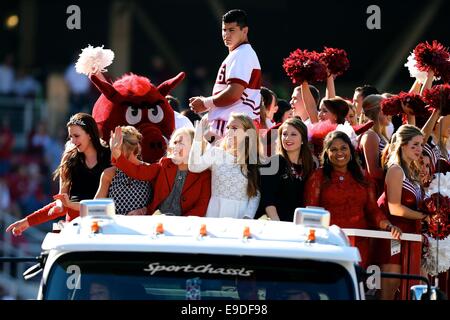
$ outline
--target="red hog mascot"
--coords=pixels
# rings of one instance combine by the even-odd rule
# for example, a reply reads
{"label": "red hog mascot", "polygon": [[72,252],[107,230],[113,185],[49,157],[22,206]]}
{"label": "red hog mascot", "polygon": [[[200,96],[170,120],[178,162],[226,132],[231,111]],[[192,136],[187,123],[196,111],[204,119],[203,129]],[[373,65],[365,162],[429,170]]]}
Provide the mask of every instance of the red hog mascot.
{"label": "red hog mascot", "polygon": [[127,74],[112,84],[99,78],[95,75],[90,76],[91,81],[95,84],[102,94],[97,101],[94,106],[92,114],[97,123],[103,139],[109,141],[110,132],[114,130],[116,126],[132,125],[138,129],[143,136],[142,149],[142,156],[144,161],[152,163],[157,161],[165,154],[168,140],[175,128],[174,115],[173,110],[168,103],[165,97],[184,77],[184,73],[180,73],[175,77],[155,87],[148,78],[131,74]]}
{"label": "red hog mascot", "polygon": [[164,97],[184,79],[186,73],[182,72],[175,77],[164,82],[156,87],[148,78],[130,73],[123,76],[113,83],[108,82],[103,76],[102,72],[106,71],[105,67],[112,63],[114,52],[100,47],[94,48],[90,47],[84,49],[76,65],[77,71],[88,75],[92,81],[101,93],[93,108],[92,114],[97,123],[100,133],[105,141],[109,141],[110,133],[117,126],[131,125],[137,128],[143,136],[142,149],[142,157],[144,161],[152,163],[156,162],[165,154],[168,140],[175,128],[174,111]]}

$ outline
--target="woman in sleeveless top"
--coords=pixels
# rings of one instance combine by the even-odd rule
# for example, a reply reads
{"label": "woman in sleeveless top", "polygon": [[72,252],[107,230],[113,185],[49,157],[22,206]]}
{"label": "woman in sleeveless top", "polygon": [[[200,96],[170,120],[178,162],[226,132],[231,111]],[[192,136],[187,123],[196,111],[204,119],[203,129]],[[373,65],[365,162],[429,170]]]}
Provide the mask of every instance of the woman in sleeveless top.
{"label": "woman in sleeveless top", "polygon": [[[420,221],[428,216],[418,210],[419,203],[422,199],[421,189],[418,174],[419,171],[418,162],[422,153],[423,136],[421,131],[417,127],[410,125],[402,125],[392,137],[392,141],[383,155],[383,163],[386,163],[387,171],[385,181],[385,191],[379,199],[378,204],[388,216],[391,221],[401,228],[403,232],[412,233],[420,233]],[[384,272],[393,272],[397,273],[401,272],[401,253],[391,255],[390,241],[380,241],[378,258]],[[382,279],[382,290],[381,295],[382,299],[393,299],[396,291],[400,285],[400,279]]]}
{"label": "woman in sleeveless top", "polygon": [[363,100],[362,107],[364,116],[374,122],[374,126],[361,136],[359,146],[359,152],[361,156],[362,166],[366,171],[369,177],[373,179],[376,183],[377,190],[376,191],[377,197],[379,197],[383,191],[384,172],[381,165],[381,154],[388,141],[386,133],[386,127],[388,126],[389,122],[388,118],[382,113],[380,104],[383,99],[382,95],[369,95]]}
{"label": "woman in sleeveless top", "polygon": [[110,151],[99,137],[99,133],[96,122],[91,115],[84,113],[79,113],[72,116],[67,124],[68,131],[70,140],[67,144],[60,165],[55,172],[54,176],[56,179],[59,175],[60,187],[59,194],[54,196],[55,201],[20,220],[10,225],[6,231],[12,231],[14,235],[19,235],[29,227],[43,223],[61,216],[66,215],[66,221],[70,221],[79,216],[79,201],[93,198],[98,188],[100,177],[104,169],[110,166]]}
{"label": "woman in sleeveless top", "polygon": [[[146,214],[146,208],[151,199],[152,189],[151,183],[148,181],[137,180],[128,176],[121,170],[114,166],[104,170],[101,178],[100,185],[95,198],[113,198],[117,214],[130,215]],[[125,157],[133,164],[139,165],[141,162],[138,158],[141,150],[140,143],[142,140],[142,136],[137,129],[131,126],[122,126],[123,139],[122,150]]]}

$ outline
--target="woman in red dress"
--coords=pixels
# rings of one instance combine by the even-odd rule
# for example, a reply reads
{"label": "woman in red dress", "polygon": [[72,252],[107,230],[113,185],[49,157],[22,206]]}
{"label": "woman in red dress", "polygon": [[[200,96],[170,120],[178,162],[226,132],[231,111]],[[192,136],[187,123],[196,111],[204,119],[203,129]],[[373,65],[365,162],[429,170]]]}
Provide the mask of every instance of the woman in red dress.
{"label": "woman in red dress", "polygon": [[[402,231],[390,223],[377,205],[374,186],[372,182],[365,178],[357,161],[355,150],[349,138],[344,132],[335,131],[328,134],[324,141],[324,149],[322,155],[322,166],[311,175],[306,184],[305,195],[305,205],[310,206],[318,206],[327,209],[331,215],[331,224],[335,224],[342,228],[356,228],[360,229],[377,228],[390,231],[395,238],[399,239]],[[363,238],[357,238],[356,245],[360,251],[363,267],[367,267],[369,260],[369,239]]]}
{"label": "woman in red dress", "polygon": [[[385,178],[384,192],[378,200],[378,204],[390,218],[392,222],[399,226],[404,232],[420,234],[421,229],[420,221],[428,216],[418,210],[419,203],[422,199],[422,192],[421,192],[418,162],[422,152],[422,146],[424,141],[422,133],[418,128],[412,125],[402,125],[392,137],[391,142],[383,156],[382,160],[388,169]],[[389,241],[380,241],[379,250],[380,254],[378,258],[383,272],[393,272],[397,273],[401,272],[401,254],[391,255],[391,250]],[[393,299],[397,290],[400,285],[400,279],[382,279],[381,299]]]}

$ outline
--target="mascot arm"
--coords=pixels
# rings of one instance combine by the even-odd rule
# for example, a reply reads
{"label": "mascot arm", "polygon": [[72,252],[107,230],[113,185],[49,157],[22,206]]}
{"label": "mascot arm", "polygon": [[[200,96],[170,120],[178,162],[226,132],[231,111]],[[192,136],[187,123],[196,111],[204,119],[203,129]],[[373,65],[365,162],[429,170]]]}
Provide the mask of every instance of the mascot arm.
{"label": "mascot arm", "polygon": [[138,165],[132,163],[128,160],[122,155],[118,159],[114,159],[112,164],[121,170],[128,176],[134,179],[148,181],[152,181],[158,175],[160,167],[158,163],[151,164],[145,163]]}

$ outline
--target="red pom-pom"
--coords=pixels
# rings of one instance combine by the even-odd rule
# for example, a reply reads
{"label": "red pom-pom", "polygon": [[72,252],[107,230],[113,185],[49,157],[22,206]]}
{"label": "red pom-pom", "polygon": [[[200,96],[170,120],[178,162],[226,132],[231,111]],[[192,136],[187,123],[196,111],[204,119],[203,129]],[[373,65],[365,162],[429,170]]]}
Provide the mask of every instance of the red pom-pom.
{"label": "red pom-pom", "polygon": [[321,53],[322,59],[327,66],[329,73],[338,76],[343,74],[349,67],[349,62],[346,51],[342,49],[333,48],[329,48],[325,47],[324,51]]}
{"label": "red pom-pom", "polygon": [[450,60],[448,60],[442,67],[439,73],[440,73],[441,80],[445,83],[449,83],[450,81]]}
{"label": "red pom-pom", "polygon": [[403,113],[403,110],[401,104],[401,100],[399,96],[392,96],[392,97],[385,99],[382,100],[380,106],[381,104],[382,113],[385,115],[392,116],[397,115]]}
{"label": "red pom-pom", "polygon": [[294,84],[301,84],[305,81],[310,82],[317,82],[324,81],[327,76],[326,65],[322,62],[320,54],[314,51],[310,52],[306,50],[298,49],[290,53],[289,57],[285,58],[283,63],[283,67],[286,73],[291,79]]}
{"label": "red pom-pom", "polygon": [[442,85],[437,85],[431,88],[424,91],[424,96],[425,100],[431,107],[435,109],[440,110],[442,117],[450,114],[450,84],[444,84]]}
{"label": "red pom-pom", "polygon": [[430,222],[428,225],[428,229],[427,233],[436,239],[438,238],[442,240],[447,237],[450,233],[449,217],[450,207],[450,201],[449,197],[442,195],[438,193],[434,193],[429,197],[425,199],[423,204],[423,208],[426,214],[430,215]]}
{"label": "red pom-pom", "polygon": [[402,92],[398,95],[400,99],[403,102],[404,106],[410,109],[413,115],[418,116],[425,116],[429,115],[429,112],[426,107],[426,104],[422,96],[418,95],[419,94]]}
{"label": "red pom-pom", "polygon": [[324,121],[313,123],[307,125],[308,131],[308,138],[313,146],[315,156],[319,156],[322,151],[323,147],[323,141],[328,133],[334,131],[337,127],[337,123],[332,123],[328,120]]}
{"label": "red pom-pom", "polygon": [[435,40],[430,44],[426,42],[418,44],[414,50],[414,54],[417,62],[416,64],[417,68],[421,71],[427,71],[431,69],[435,74],[436,77],[442,76],[447,77],[448,65],[448,61],[450,57],[450,54],[446,48],[442,44]]}
{"label": "red pom-pom", "polygon": [[412,114],[416,116],[429,116],[430,112],[427,107],[425,101],[423,97],[417,94],[413,93],[400,92],[398,95],[385,99],[381,101],[381,106],[383,114],[392,116],[401,114],[405,114],[405,111],[402,107],[402,102],[405,107],[409,109],[408,113]]}

